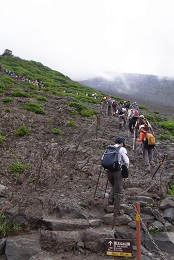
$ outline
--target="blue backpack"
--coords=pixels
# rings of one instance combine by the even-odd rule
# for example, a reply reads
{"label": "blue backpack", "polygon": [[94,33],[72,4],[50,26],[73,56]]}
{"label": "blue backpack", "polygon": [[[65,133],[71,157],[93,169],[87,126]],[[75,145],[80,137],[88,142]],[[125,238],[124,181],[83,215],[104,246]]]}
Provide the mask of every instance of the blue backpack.
{"label": "blue backpack", "polygon": [[103,155],[101,160],[101,164],[105,170],[106,169],[112,171],[117,171],[121,170],[121,167],[119,161],[120,161],[119,159],[121,155],[120,156],[119,151],[121,147],[119,146],[117,147],[113,145],[109,145],[105,151]]}

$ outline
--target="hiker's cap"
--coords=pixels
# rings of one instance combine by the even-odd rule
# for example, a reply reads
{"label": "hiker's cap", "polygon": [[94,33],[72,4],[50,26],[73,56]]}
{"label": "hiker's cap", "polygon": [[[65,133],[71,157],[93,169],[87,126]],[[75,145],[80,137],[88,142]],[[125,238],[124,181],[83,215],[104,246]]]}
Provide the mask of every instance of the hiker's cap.
{"label": "hiker's cap", "polygon": [[115,141],[115,143],[120,144],[122,143],[125,144],[125,139],[121,137],[117,137]]}
{"label": "hiker's cap", "polygon": [[140,115],[139,117],[144,119],[145,118],[144,115]]}
{"label": "hiker's cap", "polygon": [[140,130],[146,126],[144,124],[139,126],[139,130]]}

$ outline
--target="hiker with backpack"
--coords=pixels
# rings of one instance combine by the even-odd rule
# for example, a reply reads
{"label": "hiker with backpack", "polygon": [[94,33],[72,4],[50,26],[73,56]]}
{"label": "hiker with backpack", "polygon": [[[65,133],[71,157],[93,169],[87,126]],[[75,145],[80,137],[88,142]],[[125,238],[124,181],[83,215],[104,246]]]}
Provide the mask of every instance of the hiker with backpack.
{"label": "hiker with backpack", "polygon": [[125,107],[124,109],[122,102],[120,102],[118,106],[116,111],[116,115],[118,115],[119,125],[120,130],[122,127],[122,120],[124,123],[124,128],[126,125],[126,117],[125,113],[127,112],[126,109]]}
{"label": "hiker with backpack", "polygon": [[[117,215],[119,212],[121,202],[122,186],[123,178],[126,178],[123,174],[123,170],[121,170],[125,168],[128,172],[129,162],[129,158],[127,154],[127,150],[125,148],[125,139],[121,137],[117,137],[114,145],[108,147],[108,148],[105,152],[102,158],[102,165],[107,171],[107,176],[108,180],[111,185],[111,189],[110,190],[108,203],[109,205],[113,205],[114,203],[114,211]],[[115,149],[115,153],[113,152]]]}
{"label": "hiker with backpack", "polygon": [[150,123],[145,117],[144,115],[140,115],[137,120],[135,126],[137,134],[139,130],[140,132],[141,127],[144,126],[148,126],[151,133],[153,134],[154,132],[152,127]]}
{"label": "hiker with backpack", "polygon": [[143,125],[140,129],[140,133],[139,138],[136,138],[136,141],[142,143],[143,155],[145,170],[146,171],[150,172],[151,168],[151,165],[152,167],[154,163],[153,160],[153,154],[155,143],[155,137],[150,133],[149,128],[150,127]]}
{"label": "hiker with backpack", "polygon": [[135,100],[131,105],[130,103],[130,108],[135,109],[139,111],[139,106]]}
{"label": "hiker with backpack", "polygon": [[113,116],[116,116],[116,112],[118,104],[117,104],[115,100],[113,100],[112,104],[112,108]]}
{"label": "hiker with backpack", "polygon": [[107,105],[107,97],[104,95],[103,94],[101,101],[101,110],[102,110],[106,109]]}
{"label": "hiker with backpack", "polygon": [[107,115],[110,116],[112,115],[112,100],[110,96],[108,96],[107,101]]}
{"label": "hiker with backpack", "polygon": [[128,110],[128,120],[129,124],[128,122],[129,130],[132,134],[133,132],[135,127],[139,114],[138,110],[136,109],[131,108],[131,109]]}

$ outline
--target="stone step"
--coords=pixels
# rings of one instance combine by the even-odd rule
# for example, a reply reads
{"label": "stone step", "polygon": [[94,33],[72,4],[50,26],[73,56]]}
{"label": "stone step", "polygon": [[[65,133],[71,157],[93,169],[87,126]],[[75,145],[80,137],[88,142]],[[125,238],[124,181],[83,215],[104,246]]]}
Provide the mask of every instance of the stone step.
{"label": "stone step", "polygon": [[99,219],[64,219],[62,218],[58,219],[48,218],[44,218],[42,221],[42,229],[46,229],[56,231],[66,231],[75,230],[84,229],[92,227],[98,227],[102,225],[103,224],[103,220]]}

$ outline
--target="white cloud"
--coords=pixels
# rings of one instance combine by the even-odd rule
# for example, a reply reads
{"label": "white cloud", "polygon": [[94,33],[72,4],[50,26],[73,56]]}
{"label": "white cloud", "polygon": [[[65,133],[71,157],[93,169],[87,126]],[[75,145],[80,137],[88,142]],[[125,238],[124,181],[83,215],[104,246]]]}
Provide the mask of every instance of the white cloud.
{"label": "white cloud", "polygon": [[174,18],[173,14],[174,0],[168,0],[131,0],[51,0],[28,0],[24,1],[20,0],[10,0],[1,2],[1,10],[3,10],[0,17],[1,29],[0,27],[1,41],[1,53],[7,48],[12,50],[13,54],[22,58],[42,62],[43,64],[61,72],[75,80],[81,79],[108,71],[141,73],[174,76],[173,68],[174,66],[174,38],[172,34],[174,27]]}

